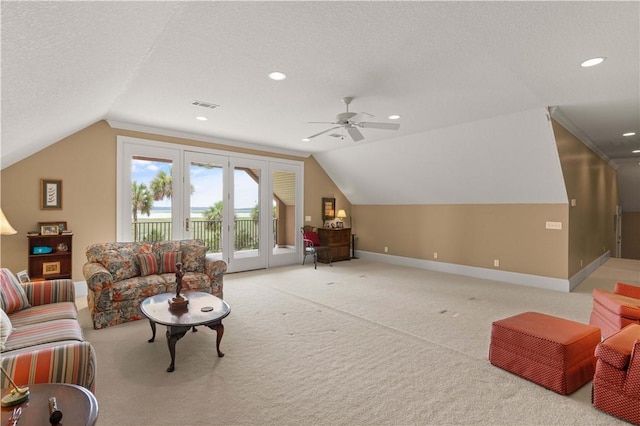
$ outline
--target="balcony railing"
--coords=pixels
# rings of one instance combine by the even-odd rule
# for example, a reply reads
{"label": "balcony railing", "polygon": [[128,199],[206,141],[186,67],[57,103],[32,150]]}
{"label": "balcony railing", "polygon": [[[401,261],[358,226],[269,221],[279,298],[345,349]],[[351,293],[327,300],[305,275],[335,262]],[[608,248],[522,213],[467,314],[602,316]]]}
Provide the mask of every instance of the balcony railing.
{"label": "balcony railing", "polygon": [[[197,220],[191,219],[190,224],[191,236],[195,239],[200,239],[204,241],[209,253],[218,253],[222,251],[222,220]],[[132,234],[134,241],[139,242],[143,241],[150,242],[172,240],[172,223],[169,221],[140,221],[132,223]],[[259,225],[258,220],[248,219],[234,219],[234,235],[235,251],[257,249],[259,246]],[[276,240],[278,219],[273,218],[274,243]]]}

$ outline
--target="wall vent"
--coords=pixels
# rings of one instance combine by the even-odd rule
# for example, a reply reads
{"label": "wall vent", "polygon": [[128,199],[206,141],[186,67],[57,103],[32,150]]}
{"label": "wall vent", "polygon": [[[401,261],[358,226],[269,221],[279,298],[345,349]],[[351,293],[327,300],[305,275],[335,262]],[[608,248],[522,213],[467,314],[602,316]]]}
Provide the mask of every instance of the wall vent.
{"label": "wall vent", "polygon": [[219,105],[207,102],[199,101],[195,100],[190,103],[193,105],[211,109],[215,109],[221,106]]}

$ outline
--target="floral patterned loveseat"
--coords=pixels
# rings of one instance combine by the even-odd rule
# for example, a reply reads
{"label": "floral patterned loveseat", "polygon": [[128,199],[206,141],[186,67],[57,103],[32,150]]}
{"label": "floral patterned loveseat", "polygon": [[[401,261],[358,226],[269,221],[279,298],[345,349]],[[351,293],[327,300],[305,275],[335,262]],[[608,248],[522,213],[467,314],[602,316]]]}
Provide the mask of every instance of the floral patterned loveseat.
{"label": "floral patterned loveseat", "polygon": [[142,301],[152,295],[175,291],[175,264],[179,262],[183,264],[183,289],[186,293],[191,290],[211,293],[218,297],[223,298],[223,276],[228,266],[224,261],[212,259],[206,256],[207,248],[202,240],[183,240],[181,241],[161,241],[153,243],[141,242],[117,242],[93,244],[87,247],[86,254],[88,262],[83,265],[83,272],[88,288],[88,308],[92,318],[94,328],[99,329],[126,322],[145,318],[139,308]]}

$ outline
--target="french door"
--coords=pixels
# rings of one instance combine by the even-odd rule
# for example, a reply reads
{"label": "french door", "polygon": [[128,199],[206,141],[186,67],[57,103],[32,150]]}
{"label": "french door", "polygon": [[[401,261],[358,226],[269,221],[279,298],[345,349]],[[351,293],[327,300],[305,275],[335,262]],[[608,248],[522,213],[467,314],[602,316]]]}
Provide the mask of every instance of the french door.
{"label": "french door", "polygon": [[118,150],[118,240],[123,241],[150,241],[201,238],[208,247],[208,256],[227,261],[229,272],[234,272],[296,263],[300,258],[298,230],[302,222],[302,168],[299,162],[276,161],[250,156],[234,156],[224,152],[209,150],[190,150],[183,146],[160,143],[151,144],[138,139],[119,137]]}

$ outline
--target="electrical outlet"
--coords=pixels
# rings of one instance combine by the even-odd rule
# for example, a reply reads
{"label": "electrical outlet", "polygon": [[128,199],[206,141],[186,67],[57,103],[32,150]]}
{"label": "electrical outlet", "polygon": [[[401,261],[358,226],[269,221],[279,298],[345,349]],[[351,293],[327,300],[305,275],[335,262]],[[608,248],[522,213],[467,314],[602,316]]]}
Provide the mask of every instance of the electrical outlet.
{"label": "electrical outlet", "polygon": [[305,222],[311,222],[312,219],[311,216],[305,216]]}
{"label": "electrical outlet", "polygon": [[500,265],[500,263],[498,259],[495,259],[494,262],[494,267],[499,267]]}
{"label": "electrical outlet", "polygon": [[387,253],[388,253],[388,248],[386,245],[384,248],[384,252]]}
{"label": "electrical outlet", "polygon": [[546,229],[557,230],[562,230],[562,222],[558,222],[548,221],[546,223]]}
{"label": "electrical outlet", "polygon": [[436,259],[438,258],[438,253],[436,252],[435,251],[433,256],[435,260]]}

